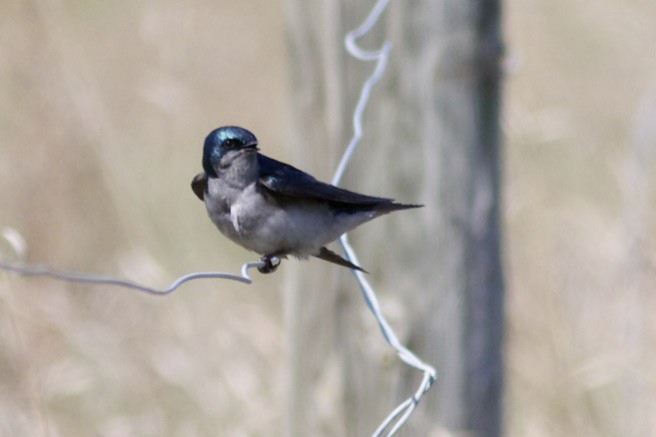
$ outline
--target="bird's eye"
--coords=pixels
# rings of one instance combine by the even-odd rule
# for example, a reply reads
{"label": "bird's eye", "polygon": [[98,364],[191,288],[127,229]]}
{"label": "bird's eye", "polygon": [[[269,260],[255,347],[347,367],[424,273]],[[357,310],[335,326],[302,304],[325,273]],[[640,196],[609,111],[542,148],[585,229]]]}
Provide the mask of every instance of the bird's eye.
{"label": "bird's eye", "polygon": [[225,141],[224,140],[223,146],[229,149],[239,148],[238,147],[240,143],[238,140],[233,139],[229,139]]}

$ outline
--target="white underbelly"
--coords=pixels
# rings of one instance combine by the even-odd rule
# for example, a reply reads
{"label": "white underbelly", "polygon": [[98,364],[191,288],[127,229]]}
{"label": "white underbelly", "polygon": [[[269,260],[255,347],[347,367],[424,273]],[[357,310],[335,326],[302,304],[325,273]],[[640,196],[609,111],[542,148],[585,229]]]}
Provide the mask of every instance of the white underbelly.
{"label": "white underbelly", "polygon": [[281,252],[296,256],[303,257],[318,254],[320,248],[332,242],[345,232],[373,217],[367,214],[334,214],[327,205],[311,202],[288,203],[281,205],[274,204],[264,197],[252,191],[250,186],[236,199],[229,208],[208,208],[212,219],[222,233],[236,243],[247,249],[263,255]]}

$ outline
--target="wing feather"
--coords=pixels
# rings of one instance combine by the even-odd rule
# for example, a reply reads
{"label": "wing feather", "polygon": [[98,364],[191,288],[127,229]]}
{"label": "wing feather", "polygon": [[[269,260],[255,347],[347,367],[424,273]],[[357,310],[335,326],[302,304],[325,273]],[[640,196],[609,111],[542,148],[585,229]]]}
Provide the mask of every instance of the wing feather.
{"label": "wing feather", "polygon": [[350,191],[319,181],[310,175],[294,167],[259,154],[260,174],[259,183],[273,194],[282,196],[320,200],[347,205],[369,205],[373,206],[382,204],[393,203],[392,199],[364,195]]}
{"label": "wing feather", "polygon": [[207,188],[207,175],[204,173],[200,173],[194,177],[191,183],[191,187],[193,191],[200,200],[204,200],[204,196]]}

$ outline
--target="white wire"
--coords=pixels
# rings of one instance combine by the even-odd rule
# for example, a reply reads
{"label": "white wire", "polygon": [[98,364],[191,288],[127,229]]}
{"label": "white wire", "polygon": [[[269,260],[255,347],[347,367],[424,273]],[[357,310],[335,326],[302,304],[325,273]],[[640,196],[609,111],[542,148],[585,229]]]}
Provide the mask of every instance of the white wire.
{"label": "white wire", "polygon": [[353,153],[362,137],[362,116],[368,102],[371,90],[381,77],[386,67],[389,56],[390,44],[385,42],[379,51],[367,51],[363,50],[356,44],[356,40],[367,33],[375,24],[389,2],[389,0],[379,0],[363,23],[357,28],[349,32],[345,38],[345,45],[350,54],[357,59],[364,61],[376,61],[376,66],[373,72],[363,85],[353,116],[353,123],[354,133],[342,157],[333,177],[332,182],[333,185],[338,185],[342,177],[347,164],[350,160]]}
{"label": "white wire", "polygon": [[118,286],[129,288],[155,295],[164,295],[172,292],[186,282],[197,279],[225,279],[250,284],[252,281],[248,273],[249,269],[255,267],[264,267],[263,261],[249,262],[243,264],[241,271],[241,275],[237,275],[220,272],[197,272],[188,274],[180,277],[173,282],[166,288],[156,288],[144,285],[131,280],[117,278],[109,276],[94,275],[83,273],[67,272],[59,270],[43,265],[32,265],[12,263],[7,263],[0,260],[0,269],[15,272],[27,276],[43,276],[65,281]]}
{"label": "white wire", "polygon": [[[422,381],[414,395],[404,401],[393,410],[374,432],[372,436],[381,436],[388,429],[387,436],[393,436],[406,422],[423,396],[430,388],[437,378],[436,369],[420,359],[411,351],[402,345],[382,313],[375,292],[361,271],[353,270],[362,292],[364,299],[377,321],[384,338],[397,352],[400,359],[408,365],[424,373]],[[345,38],[345,45],[350,54],[358,60],[367,61],[377,61],[373,72],[364,83],[356,106],[353,115],[353,135],[343,155],[332,179],[333,185],[338,185],[343,175],[344,171],[363,135],[362,130],[362,117],[370,96],[372,88],[380,79],[386,68],[391,45],[386,41],[379,50],[369,51],[363,50],[356,44],[356,40],[369,32],[376,23],[390,0],[378,0],[363,23],[357,28],[348,33]],[[347,259],[355,264],[360,265],[355,252],[349,243],[347,235],[343,234],[339,240]]]}

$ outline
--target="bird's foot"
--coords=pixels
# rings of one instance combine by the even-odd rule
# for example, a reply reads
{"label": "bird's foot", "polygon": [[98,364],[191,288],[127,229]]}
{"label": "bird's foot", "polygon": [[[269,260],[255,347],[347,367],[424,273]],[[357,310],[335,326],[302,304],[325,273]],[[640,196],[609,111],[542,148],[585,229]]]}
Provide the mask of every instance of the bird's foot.
{"label": "bird's foot", "polygon": [[281,262],[281,260],[278,256],[274,255],[265,255],[260,258],[260,261],[265,265],[258,267],[258,271],[263,274],[272,273],[276,271]]}

